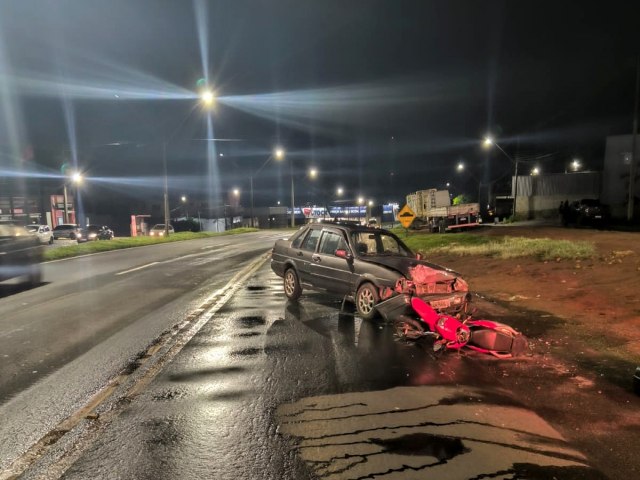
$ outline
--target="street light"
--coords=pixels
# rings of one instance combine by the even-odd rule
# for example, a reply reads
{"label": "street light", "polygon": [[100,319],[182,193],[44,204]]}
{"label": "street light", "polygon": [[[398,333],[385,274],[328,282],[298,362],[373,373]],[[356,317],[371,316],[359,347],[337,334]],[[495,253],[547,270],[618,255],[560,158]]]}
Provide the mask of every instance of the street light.
{"label": "street light", "polygon": [[[68,200],[67,185],[67,181],[65,180],[63,187],[64,214],[65,223],[69,223]],[[83,178],[81,173],[76,171],[71,174],[69,178],[76,186],[80,184]],[[77,197],[77,191],[76,194]]]}
{"label": "street light", "polygon": [[531,175],[533,175],[534,176],[539,174],[540,172],[539,166],[538,168],[537,166],[535,167],[531,170]]}
{"label": "street light", "polygon": [[581,162],[577,159],[573,159],[572,163],[571,164],[571,168],[574,172],[578,171],[581,167]]}
{"label": "street light", "polygon": [[460,162],[459,162],[457,166],[457,171],[461,172],[462,171],[466,168],[465,167],[464,163]]}
{"label": "street light", "polygon": [[490,136],[486,136],[483,143],[487,147],[494,146],[500,150],[515,166],[514,180],[513,191],[513,217],[515,218],[517,210],[516,211],[517,199],[518,175],[518,156],[515,160]]}
{"label": "street light", "polygon": [[[169,219],[170,215],[168,195],[167,155],[166,151],[168,143],[171,139],[184,124],[191,114],[192,110],[189,113],[185,118],[169,136],[165,136],[163,142],[162,147],[163,169],[164,183],[163,187],[164,219],[165,230],[164,235],[166,239],[169,235]],[[212,107],[215,102],[215,95],[212,90],[206,89],[200,95],[200,101],[204,106],[208,108]]]}
{"label": "street light", "polygon": [[[295,220],[294,205],[295,201],[293,169],[292,166],[293,161],[294,160],[290,159],[290,167],[291,189],[291,228],[295,228]],[[283,148],[277,147],[275,151],[274,150],[274,155],[277,160],[283,160],[285,157],[285,152]]]}
{"label": "street light", "polygon": [[204,90],[201,94],[200,96],[201,100],[205,106],[209,107],[213,105],[215,102],[215,95],[213,91],[209,90]]}
{"label": "street light", "polygon": [[342,187],[338,187],[336,191],[336,195],[338,196],[342,196],[344,192],[343,188]]}
{"label": "street light", "polygon": [[317,177],[318,173],[317,169],[313,168],[312,167],[309,171],[309,174],[310,178],[315,179]]}

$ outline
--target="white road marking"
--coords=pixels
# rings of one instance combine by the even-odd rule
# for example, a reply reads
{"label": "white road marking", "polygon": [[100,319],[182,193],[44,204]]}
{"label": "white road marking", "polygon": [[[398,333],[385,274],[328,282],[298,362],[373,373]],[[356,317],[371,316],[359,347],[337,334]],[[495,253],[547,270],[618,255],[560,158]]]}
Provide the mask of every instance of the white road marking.
{"label": "white road marking", "polygon": [[151,263],[138,267],[124,271],[114,274],[117,275],[123,275],[129,273],[146,268],[154,265],[159,263],[161,262],[151,262]]}

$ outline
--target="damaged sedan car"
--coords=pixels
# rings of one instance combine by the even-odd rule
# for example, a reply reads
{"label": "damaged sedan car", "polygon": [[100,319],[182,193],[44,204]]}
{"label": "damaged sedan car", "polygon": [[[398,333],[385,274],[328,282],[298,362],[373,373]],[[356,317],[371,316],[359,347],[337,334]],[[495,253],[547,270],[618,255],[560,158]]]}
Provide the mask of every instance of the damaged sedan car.
{"label": "damaged sedan car", "polygon": [[[305,226],[288,239],[277,240],[272,251],[271,267],[276,274],[283,278],[285,295],[291,300],[297,300],[305,289],[321,290],[344,298],[355,303],[358,314],[366,320],[376,317],[380,303],[392,303],[394,309],[400,313],[401,308],[409,303],[411,296],[418,296],[439,312],[455,315],[466,311],[470,297],[467,284],[455,271],[427,262],[414,253],[392,232],[348,222],[322,222]],[[383,308],[379,310],[387,318],[388,309]]]}

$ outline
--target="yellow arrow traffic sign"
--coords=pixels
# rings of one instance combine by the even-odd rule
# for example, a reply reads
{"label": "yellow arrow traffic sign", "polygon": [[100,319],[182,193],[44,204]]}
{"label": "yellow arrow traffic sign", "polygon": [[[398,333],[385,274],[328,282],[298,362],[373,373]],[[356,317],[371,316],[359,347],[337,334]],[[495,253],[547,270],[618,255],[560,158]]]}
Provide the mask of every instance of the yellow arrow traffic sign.
{"label": "yellow arrow traffic sign", "polygon": [[399,212],[397,218],[404,228],[408,228],[414,220],[416,216],[412,209],[406,204]]}

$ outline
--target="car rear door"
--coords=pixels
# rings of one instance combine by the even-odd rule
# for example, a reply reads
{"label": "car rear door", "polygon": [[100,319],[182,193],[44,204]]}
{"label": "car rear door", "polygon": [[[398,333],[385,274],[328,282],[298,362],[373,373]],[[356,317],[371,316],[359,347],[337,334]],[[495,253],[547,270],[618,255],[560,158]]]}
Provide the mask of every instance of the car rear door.
{"label": "car rear door", "polygon": [[312,255],[310,268],[313,284],[320,288],[331,292],[345,295],[351,292],[352,288],[354,274],[353,271],[353,261],[336,256],[335,252],[339,249],[346,250],[351,253],[345,237],[341,230],[337,229],[324,229],[321,237],[319,246],[316,253]]}

